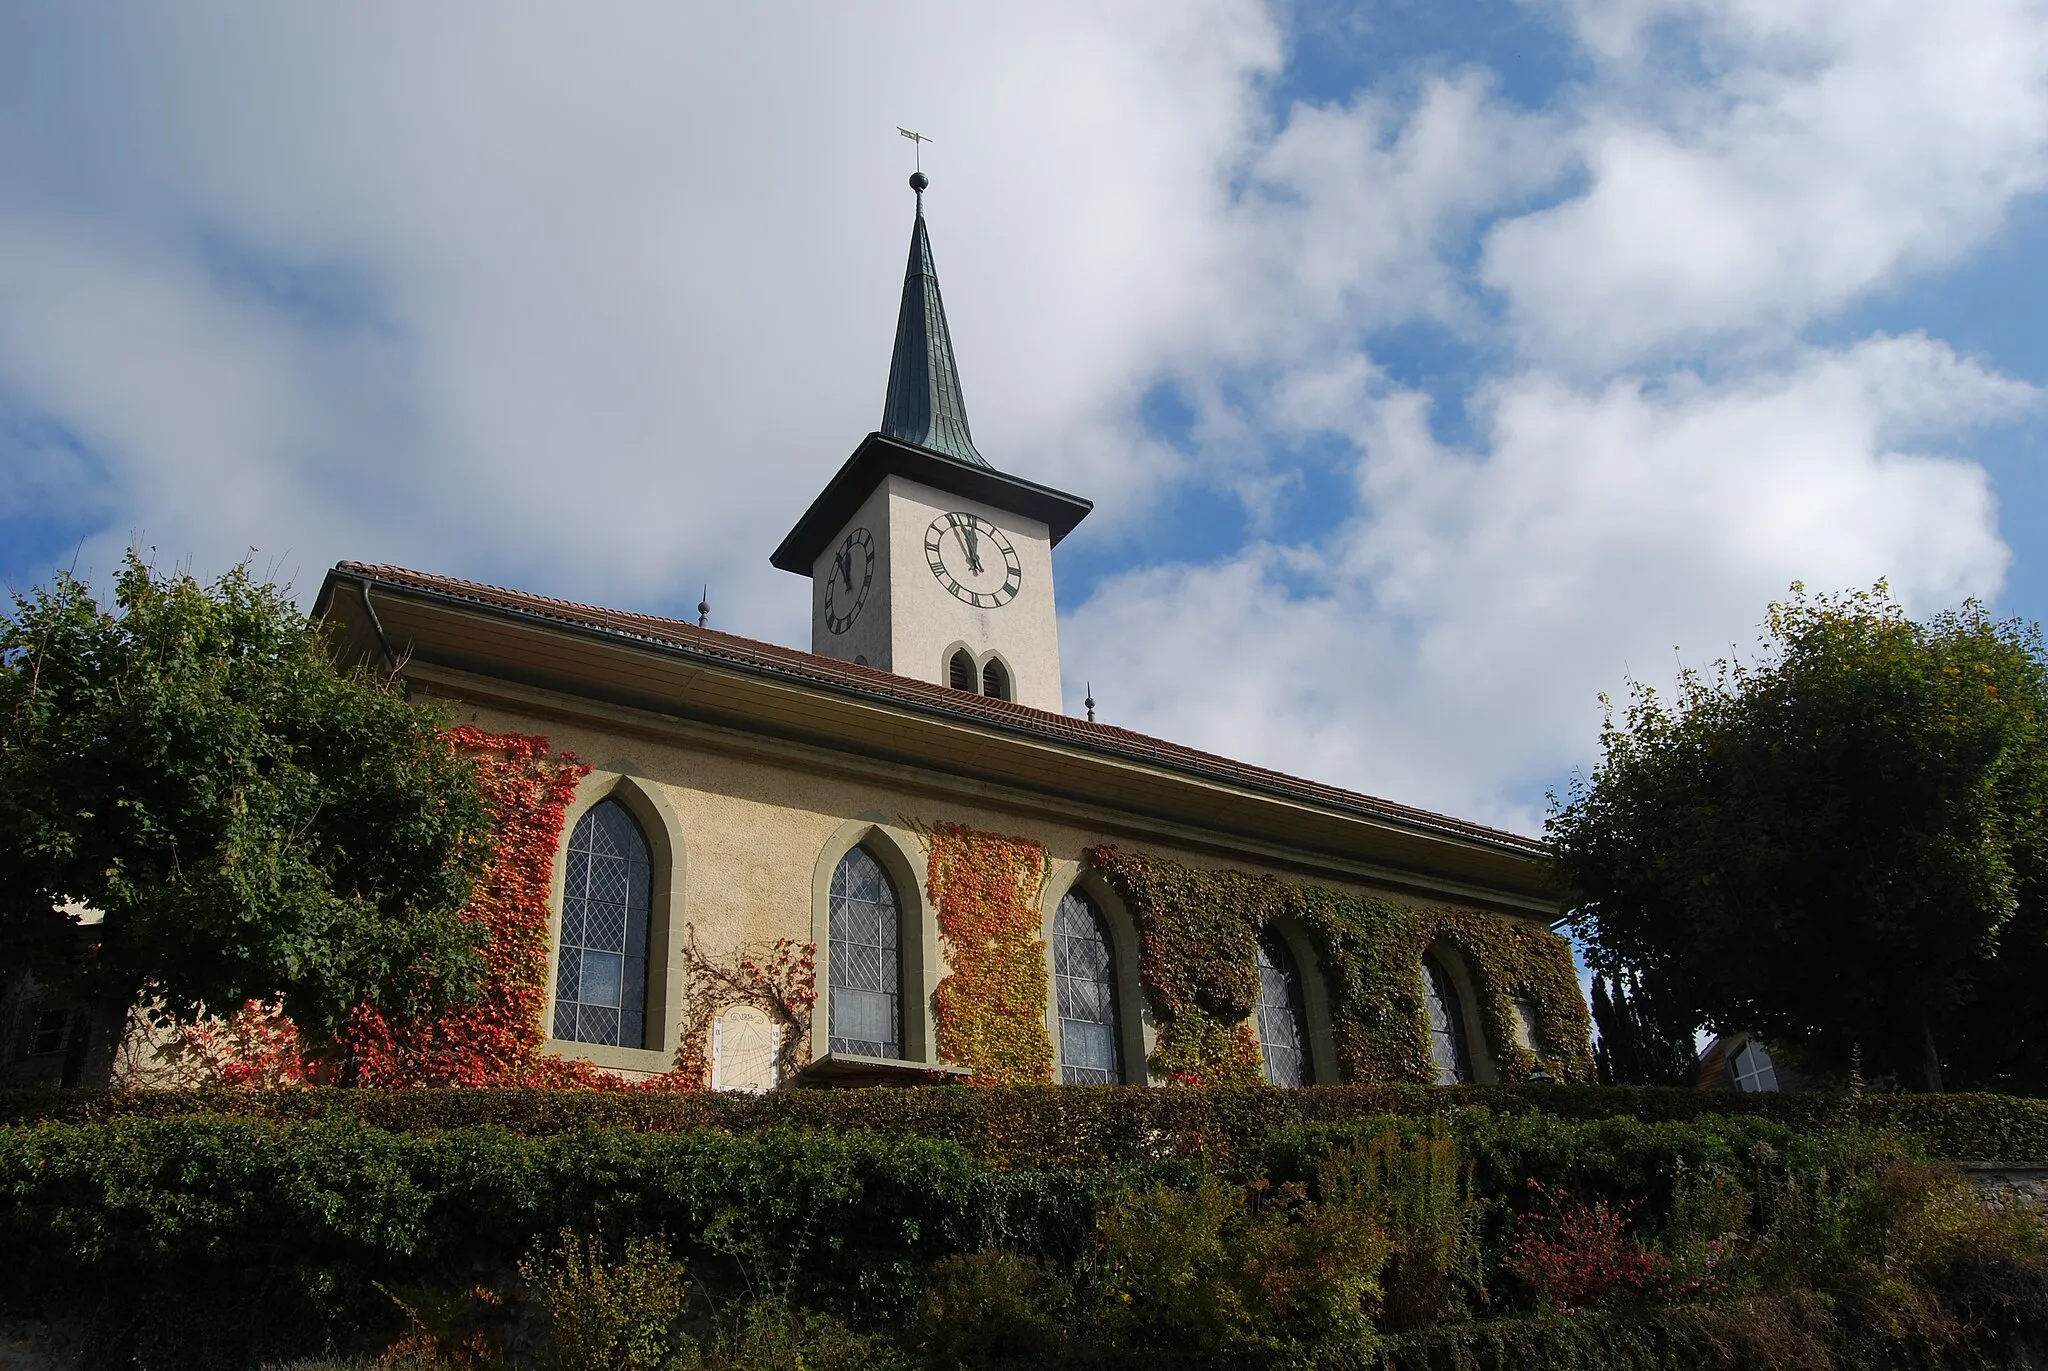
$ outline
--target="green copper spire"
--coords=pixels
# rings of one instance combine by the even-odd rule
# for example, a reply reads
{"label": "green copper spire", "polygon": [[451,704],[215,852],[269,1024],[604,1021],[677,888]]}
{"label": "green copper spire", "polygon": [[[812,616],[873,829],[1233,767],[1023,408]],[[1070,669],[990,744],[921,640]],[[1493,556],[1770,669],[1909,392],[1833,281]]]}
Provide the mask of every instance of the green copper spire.
{"label": "green copper spire", "polygon": [[920,170],[909,179],[918,201],[880,432],[890,437],[983,467],[991,466],[978,452],[972,440],[922,211],[922,194],[929,180]]}

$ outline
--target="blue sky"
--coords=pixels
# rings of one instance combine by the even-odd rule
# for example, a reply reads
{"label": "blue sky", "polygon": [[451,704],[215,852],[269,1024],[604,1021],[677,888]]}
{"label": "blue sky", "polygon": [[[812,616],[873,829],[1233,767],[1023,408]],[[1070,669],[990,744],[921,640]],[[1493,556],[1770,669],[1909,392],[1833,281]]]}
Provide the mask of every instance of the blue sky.
{"label": "blue sky", "polygon": [[901,123],[928,133],[932,237],[979,447],[1001,467],[1091,496],[1098,510],[1059,552],[1063,653],[1072,705],[1088,680],[1112,721],[1398,799],[1531,830],[1549,788],[1593,756],[1602,692],[1749,646],[1767,601],[1793,581],[1839,590],[1884,577],[1916,613],[1976,595],[2027,619],[2048,614],[2048,517],[2041,466],[2048,307],[2048,13],[2039,1],[1487,0],[1337,5],[1178,0],[1117,6],[838,7],[723,14],[646,5],[517,16],[479,5],[296,12],[224,3],[163,12],[0,5],[0,573],[22,586],[72,562],[101,577],[131,540],[208,573],[250,552],[309,593],[335,559],[381,560],[604,603],[687,615],[707,581],[720,627],[802,645],[806,589],[765,555],[879,413],[909,206]]}

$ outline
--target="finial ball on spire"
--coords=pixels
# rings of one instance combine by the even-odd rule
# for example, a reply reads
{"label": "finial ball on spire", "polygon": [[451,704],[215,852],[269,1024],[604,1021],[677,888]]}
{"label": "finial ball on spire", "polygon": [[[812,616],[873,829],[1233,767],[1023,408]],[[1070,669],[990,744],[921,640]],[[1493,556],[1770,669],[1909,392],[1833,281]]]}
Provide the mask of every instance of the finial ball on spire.
{"label": "finial ball on spire", "polygon": [[916,192],[920,194],[929,186],[929,178],[920,170],[914,172],[909,179],[909,185]]}

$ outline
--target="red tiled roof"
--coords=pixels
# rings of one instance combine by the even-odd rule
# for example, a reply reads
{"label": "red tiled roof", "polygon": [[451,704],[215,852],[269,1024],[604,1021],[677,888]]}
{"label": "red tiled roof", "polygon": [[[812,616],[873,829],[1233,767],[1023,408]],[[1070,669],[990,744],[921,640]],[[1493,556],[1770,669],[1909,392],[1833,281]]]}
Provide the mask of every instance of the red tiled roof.
{"label": "red tiled roof", "polygon": [[332,576],[368,579],[382,586],[418,591],[483,607],[634,640],[754,671],[778,675],[858,696],[1160,766],[1168,770],[1534,853],[1542,852],[1542,843],[1524,836],[1273,771],[1117,727],[961,691],[872,668],[701,627],[686,621],[609,609],[389,566],[346,561],[337,564]]}

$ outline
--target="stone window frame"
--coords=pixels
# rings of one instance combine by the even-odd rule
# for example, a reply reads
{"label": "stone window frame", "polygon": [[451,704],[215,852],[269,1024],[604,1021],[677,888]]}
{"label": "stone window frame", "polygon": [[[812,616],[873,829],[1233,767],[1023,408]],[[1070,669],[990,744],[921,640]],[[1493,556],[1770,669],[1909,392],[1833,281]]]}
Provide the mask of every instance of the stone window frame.
{"label": "stone window frame", "polygon": [[923,1067],[939,1066],[933,995],[944,972],[938,941],[937,920],[921,874],[926,862],[915,836],[895,822],[878,814],[866,814],[841,824],[819,850],[813,872],[811,941],[816,945],[816,1001],[813,1007],[810,1038],[814,1061],[830,1056],[830,895],[832,880],[841,860],[856,847],[864,848],[881,866],[895,888],[898,903],[902,1033],[902,1063]]}
{"label": "stone window frame", "polygon": [[1069,892],[1083,895],[1101,916],[1110,944],[1122,1085],[1151,1085],[1148,1061],[1156,1044],[1157,1028],[1143,989],[1140,967],[1140,938],[1134,918],[1114,889],[1098,870],[1070,861],[1052,861],[1041,904],[1041,939],[1044,945],[1048,982],[1046,1025],[1054,1050],[1050,1079],[1059,1082],[1060,1026],[1056,988],[1055,929],[1059,906]]}
{"label": "stone window frame", "polygon": [[1443,967],[1457,997],[1465,1040],[1464,1045],[1474,1084],[1494,1085],[1499,1083],[1498,1061],[1487,1040],[1485,1021],[1481,1014],[1477,986],[1469,960],[1453,939],[1440,936],[1429,942],[1415,965],[1418,977],[1426,977],[1423,959],[1433,959]]}
{"label": "stone window frame", "polygon": [[[1301,981],[1304,1022],[1302,1026],[1308,1054],[1308,1086],[1336,1084],[1342,1079],[1337,1057],[1334,1023],[1328,986],[1314,943],[1298,920],[1284,916],[1269,920],[1264,927],[1280,939],[1293,958]],[[1256,1006],[1245,1021],[1255,1035],[1258,1031]]]}
{"label": "stone window frame", "polygon": [[[956,655],[964,654],[973,664],[974,689],[962,692],[1013,701],[1017,698],[1018,676],[1015,666],[1000,649],[978,651],[964,640],[956,639],[947,645],[939,655],[937,680],[953,689],[960,689],[952,685],[952,666]],[[1005,696],[988,696],[984,690],[988,668],[992,663],[1000,666],[1008,684],[1009,694]]]}
{"label": "stone window frame", "polygon": [[[679,818],[659,787],[630,763],[614,763],[585,775],[574,800],[566,810],[550,883],[546,985],[542,1008],[545,1051],[554,1056],[588,1061],[602,1069],[652,1075],[673,1069],[679,1048],[687,982],[684,951],[687,933],[688,850]],[[647,976],[645,1047],[634,1049],[552,1037],[569,845],[579,821],[606,799],[618,803],[635,821],[649,849],[651,890]]]}

